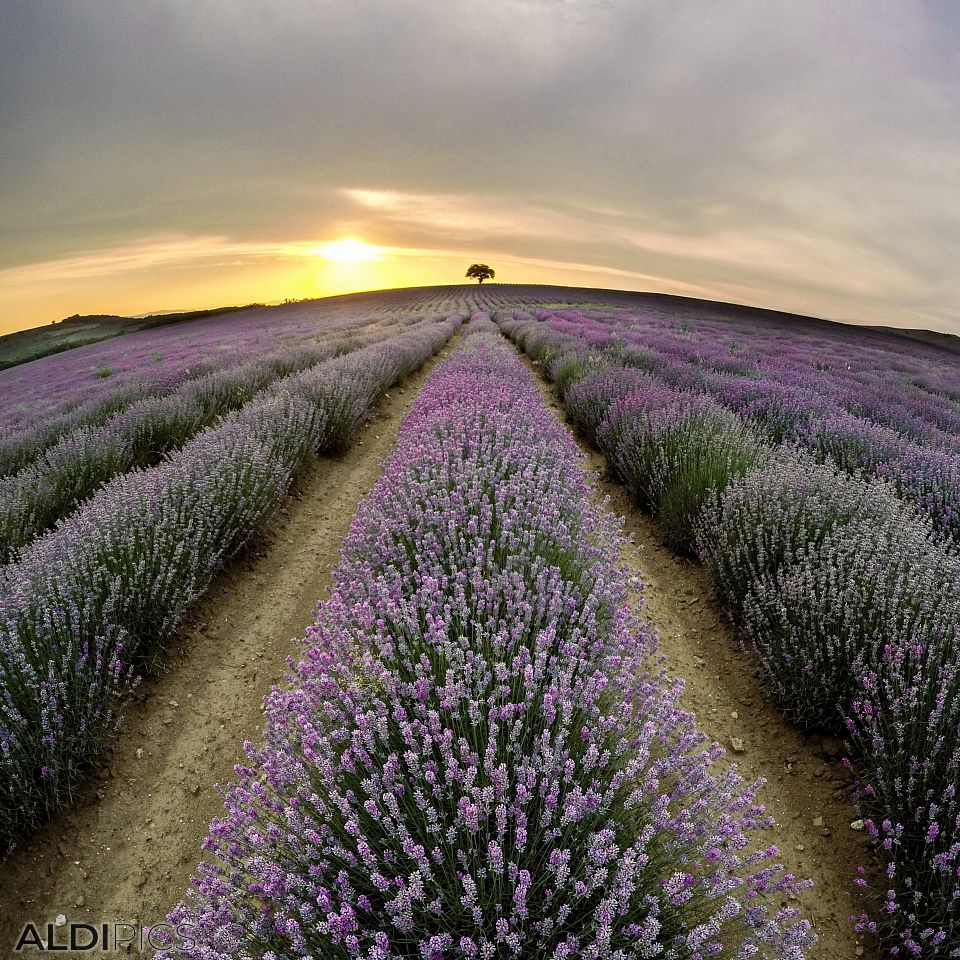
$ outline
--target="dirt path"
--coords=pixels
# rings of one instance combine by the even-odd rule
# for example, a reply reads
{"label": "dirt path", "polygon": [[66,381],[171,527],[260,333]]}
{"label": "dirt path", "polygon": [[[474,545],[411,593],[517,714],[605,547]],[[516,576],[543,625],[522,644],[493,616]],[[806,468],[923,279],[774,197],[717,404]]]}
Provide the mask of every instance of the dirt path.
{"label": "dirt path", "polygon": [[142,683],[138,700],[128,708],[125,728],[95,781],[87,785],[77,807],[55,819],[0,866],[0,956],[12,956],[17,935],[27,920],[44,925],[63,913],[71,921],[97,923],[119,921],[161,922],[186,890],[211,819],[223,811],[215,785],[231,779],[234,765],[243,760],[242,741],[260,739],[263,723],[261,699],[282,678],[292,639],[302,637],[318,602],[330,589],[330,573],[357,507],[380,473],[382,459],[393,450],[399,425],[431,368],[452,349],[449,344],[438,356],[380,400],[356,445],[340,457],[318,460],[287,501],[266,539],[232,563],[217,579],[172,646],[165,672]]}
{"label": "dirt path", "polygon": [[[670,673],[687,681],[682,706],[696,714],[701,731],[725,747],[747,781],[762,777],[768,780],[759,797],[778,824],[767,840],[779,846],[783,861],[796,876],[813,878],[816,886],[802,897],[803,914],[811,921],[821,941],[809,953],[810,960],[852,960],[857,957],[877,958],[873,944],[856,938],[848,916],[861,913],[851,882],[858,866],[870,862],[866,833],[850,829],[856,815],[848,798],[850,777],[839,762],[840,741],[801,734],[766,700],[753,663],[741,650],[705,569],[667,548],[656,523],[636,507],[623,486],[608,476],[604,457],[578,436],[588,470],[597,474],[596,491],[609,499],[609,507],[623,517],[631,540],[622,559],[640,575],[646,587],[643,598],[646,616],[660,634],[660,648]],[[553,390],[531,364],[544,397],[564,423],[567,418]]]}

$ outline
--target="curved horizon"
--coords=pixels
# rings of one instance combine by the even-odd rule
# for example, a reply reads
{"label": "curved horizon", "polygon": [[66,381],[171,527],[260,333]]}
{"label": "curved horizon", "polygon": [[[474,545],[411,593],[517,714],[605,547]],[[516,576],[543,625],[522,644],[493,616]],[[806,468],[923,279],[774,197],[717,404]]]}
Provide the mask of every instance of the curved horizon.
{"label": "curved horizon", "polygon": [[459,0],[442,5],[362,0],[345,8],[328,0],[296,0],[268,10],[256,3],[172,0],[125,7],[99,0],[66,6],[51,0],[0,0],[5,29],[0,41],[0,112],[6,137],[0,174],[0,334],[78,314],[133,314],[458,281],[471,261],[489,262],[503,281],[578,284],[684,295],[862,323],[960,333],[960,99],[960,8],[946,0],[857,0],[851,3],[770,1],[759,18],[754,0],[723,0],[715,4],[509,0],[484,12]]}

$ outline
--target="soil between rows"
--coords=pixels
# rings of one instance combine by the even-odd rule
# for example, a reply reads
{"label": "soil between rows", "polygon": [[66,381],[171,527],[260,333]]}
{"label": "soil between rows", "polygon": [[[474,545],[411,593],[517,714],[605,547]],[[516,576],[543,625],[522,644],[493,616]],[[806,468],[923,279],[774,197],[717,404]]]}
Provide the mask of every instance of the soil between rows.
{"label": "soil between rows", "polygon": [[171,644],[164,672],[143,681],[114,748],[82,788],[78,804],[55,818],[0,865],[0,956],[12,956],[18,933],[29,920],[41,930],[61,913],[71,921],[98,924],[125,921],[159,924],[186,892],[211,820],[224,811],[216,786],[232,780],[234,764],[244,761],[243,741],[260,742],[263,727],[262,698],[285,677],[286,662],[311,621],[318,601],[329,595],[332,568],[359,504],[380,474],[382,461],[394,448],[399,426],[430,371],[460,337],[455,339],[418,371],[381,398],[355,444],[339,457],[318,459],[288,497],[266,536],[233,561],[218,577]]}
{"label": "soil between rows", "polygon": [[[742,649],[704,568],[668,548],[656,522],[636,506],[626,489],[609,475],[604,458],[571,426],[553,387],[544,380],[540,366],[522,354],[549,406],[574,434],[599,498],[608,498],[607,507],[623,518],[630,540],[621,559],[643,582],[643,615],[659,632],[659,653],[664,656],[669,674],[686,682],[680,705],[696,715],[699,729],[724,747],[746,781],[767,780],[758,797],[777,824],[763,836],[766,843],[778,846],[785,866],[798,877],[813,879],[816,885],[798,900],[804,916],[810,920],[820,940],[808,953],[809,960],[878,960],[875,946],[868,938],[857,938],[848,917],[865,909],[852,884],[858,866],[871,862],[867,833],[850,829],[857,816],[849,798],[851,776],[841,763],[842,745],[837,739],[801,734],[766,697],[754,665]],[[744,752],[733,752],[733,738],[737,739]]]}

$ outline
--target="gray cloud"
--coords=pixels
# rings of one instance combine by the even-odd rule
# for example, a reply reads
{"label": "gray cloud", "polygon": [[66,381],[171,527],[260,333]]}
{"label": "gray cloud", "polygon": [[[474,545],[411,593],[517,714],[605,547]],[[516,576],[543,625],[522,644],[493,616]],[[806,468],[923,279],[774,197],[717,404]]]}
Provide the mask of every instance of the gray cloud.
{"label": "gray cloud", "polygon": [[[479,230],[464,228],[469,242],[519,257],[555,259],[665,277],[774,306],[960,329],[960,189],[960,15],[951,0],[806,0],[628,0],[597,3],[517,0],[489,4],[387,0],[255,2],[251,0],[87,0],[83,3],[3,0],[0,45],[0,266],[19,266],[164,233],[231,236],[239,241],[282,241],[321,236],[327,223],[368,222],[407,246],[456,245],[456,227],[437,225],[435,204],[415,218],[370,212],[345,190],[362,189],[458,198],[479,219],[486,208],[498,213]],[[541,221],[542,233],[510,231],[509,210],[522,222]]]}

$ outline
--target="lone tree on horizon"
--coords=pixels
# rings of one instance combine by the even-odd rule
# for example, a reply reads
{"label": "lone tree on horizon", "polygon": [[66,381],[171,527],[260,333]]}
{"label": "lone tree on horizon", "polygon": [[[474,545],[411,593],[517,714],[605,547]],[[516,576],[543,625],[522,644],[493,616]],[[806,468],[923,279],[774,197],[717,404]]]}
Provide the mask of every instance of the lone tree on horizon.
{"label": "lone tree on horizon", "polygon": [[476,278],[480,284],[486,279],[493,279],[495,276],[495,272],[491,267],[486,264],[480,263],[474,263],[467,270],[465,276],[468,278]]}

